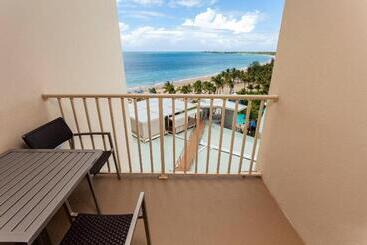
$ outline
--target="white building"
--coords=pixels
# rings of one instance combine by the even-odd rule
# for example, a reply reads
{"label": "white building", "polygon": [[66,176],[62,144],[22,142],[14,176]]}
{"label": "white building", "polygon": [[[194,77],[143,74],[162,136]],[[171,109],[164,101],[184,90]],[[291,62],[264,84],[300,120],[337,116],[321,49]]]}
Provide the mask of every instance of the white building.
{"label": "white building", "polygon": [[[137,124],[139,128],[139,135],[141,140],[145,142],[145,141],[149,140],[149,128],[148,119],[147,104],[146,100],[142,100],[137,102],[137,112],[138,120],[136,120],[134,105],[133,103],[129,103],[130,119],[132,132],[137,135]],[[160,133],[159,114],[159,100],[156,98],[152,98],[149,100],[150,106],[150,121],[152,138],[158,137]],[[184,101],[180,100],[175,100],[175,122],[176,132],[181,132],[184,127],[185,120],[184,117],[185,105]],[[168,122],[167,118],[171,117],[173,109],[172,106],[172,100],[167,98],[162,99],[163,111],[163,118],[165,127],[168,131],[168,126],[166,122]],[[188,102],[187,104],[188,112],[188,116],[196,114],[196,105]]]}

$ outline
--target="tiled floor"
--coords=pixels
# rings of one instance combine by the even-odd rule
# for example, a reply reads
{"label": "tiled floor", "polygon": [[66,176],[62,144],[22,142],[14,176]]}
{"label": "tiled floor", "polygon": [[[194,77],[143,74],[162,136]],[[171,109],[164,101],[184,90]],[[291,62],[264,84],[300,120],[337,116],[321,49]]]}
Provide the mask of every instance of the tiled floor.
{"label": "tiled floor", "polygon": [[[264,185],[261,178],[222,177],[171,177],[167,180],[159,180],[153,177],[125,177],[119,181],[112,175],[103,175],[95,178],[95,185],[103,213],[121,213],[132,212],[140,191],[145,191],[153,245],[186,245],[190,244],[201,245],[229,244],[268,245],[297,245],[303,243],[284,216]],[[74,210],[81,212],[96,212],[93,204],[89,190],[86,183],[82,183],[80,187],[73,193],[70,199]],[[69,225],[64,210],[60,210],[49,224],[48,230],[55,245],[60,240]],[[134,244],[146,244],[143,225],[139,223],[135,235]]]}

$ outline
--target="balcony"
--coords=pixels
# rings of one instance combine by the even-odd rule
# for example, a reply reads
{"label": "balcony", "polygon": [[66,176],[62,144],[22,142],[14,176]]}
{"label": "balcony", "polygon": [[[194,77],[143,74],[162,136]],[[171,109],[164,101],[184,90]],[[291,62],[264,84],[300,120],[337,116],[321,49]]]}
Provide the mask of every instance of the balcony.
{"label": "balcony", "polygon": [[[185,244],[250,244],[263,245],[273,244],[292,245],[303,244],[298,236],[280,210],[262,182],[261,178],[224,177],[182,176],[174,176],[165,181],[158,180],[154,177],[128,176],[119,181],[113,176],[107,174],[94,178],[96,189],[103,213],[121,213],[129,211],[134,207],[139,192],[144,191],[147,195],[147,203],[153,244],[165,245],[172,244],[178,245]],[[83,183],[71,197],[71,204],[75,210],[86,212],[96,212],[87,184]],[[48,230],[54,243],[60,240],[70,225],[64,210],[60,210],[48,226]],[[139,223],[134,238],[134,244],[146,244],[144,231],[142,223]]]}
{"label": "balcony", "polygon": [[[277,102],[278,96],[168,95],[128,94],[124,95],[44,95],[52,114],[64,117],[77,132],[102,131],[111,132],[116,153],[123,179],[119,181],[114,176],[114,163],[104,169],[104,173],[94,178],[103,213],[122,213],[132,209],[139,191],[147,192],[148,215],[151,221],[152,240],[156,244],[302,244],[301,240],[288,222],[267,190],[261,179],[261,169],[257,160],[264,117],[272,102]],[[96,212],[85,183],[71,197],[72,206],[78,211]],[[49,231],[54,242],[59,242],[68,226],[66,214],[61,209],[49,226]],[[96,139],[82,136],[76,144],[81,148],[108,148],[107,139]],[[135,244],[146,244],[143,228],[139,227],[135,237]],[[249,134],[249,127],[252,110],[257,111],[257,126]],[[242,120],[238,120],[239,114],[243,114]]]}

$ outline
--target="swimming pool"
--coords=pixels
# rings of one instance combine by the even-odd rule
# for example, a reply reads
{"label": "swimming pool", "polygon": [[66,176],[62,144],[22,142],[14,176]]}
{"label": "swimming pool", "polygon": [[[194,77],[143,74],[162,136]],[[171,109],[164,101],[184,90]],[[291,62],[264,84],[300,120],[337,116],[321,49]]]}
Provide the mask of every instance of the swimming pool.
{"label": "swimming pool", "polygon": [[246,123],[246,121],[245,114],[239,114],[237,117],[237,124],[242,125]]}

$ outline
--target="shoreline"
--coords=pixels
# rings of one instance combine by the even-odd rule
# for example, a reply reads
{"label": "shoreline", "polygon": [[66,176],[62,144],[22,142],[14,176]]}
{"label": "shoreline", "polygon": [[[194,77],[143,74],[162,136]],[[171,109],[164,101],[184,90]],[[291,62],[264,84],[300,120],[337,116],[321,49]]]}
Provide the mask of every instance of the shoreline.
{"label": "shoreline", "polygon": [[[181,86],[189,84],[193,84],[194,82],[198,80],[205,81],[210,81],[212,77],[217,75],[221,72],[217,72],[217,73],[194,77],[181,79],[179,80],[170,81],[175,87],[177,86]],[[152,85],[144,85],[127,88],[127,92],[130,93],[147,93],[150,88],[154,88],[156,89],[158,93],[163,93],[163,87],[165,82],[159,82]],[[269,61],[260,63],[262,65],[269,63],[271,59],[275,59],[275,56],[271,55],[267,55],[269,56]],[[239,70],[243,70],[243,71],[247,70],[248,66],[246,66],[242,68],[238,68]],[[240,84],[235,84],[235,90],[237,86],[238,85]]]}

